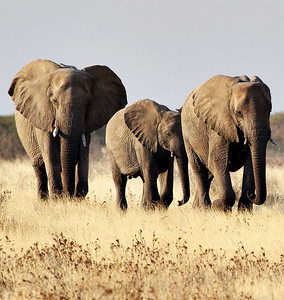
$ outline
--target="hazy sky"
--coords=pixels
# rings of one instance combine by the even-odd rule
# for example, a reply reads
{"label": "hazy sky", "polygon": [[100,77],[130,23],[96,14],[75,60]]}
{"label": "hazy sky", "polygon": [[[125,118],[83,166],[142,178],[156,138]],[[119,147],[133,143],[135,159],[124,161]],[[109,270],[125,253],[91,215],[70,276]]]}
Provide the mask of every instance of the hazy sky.
{"label": "hazy sky", "polygon": [[127,91],[129,104],[144,98],[150,98],[173,109],[180,107],[191,90],[214,75],[221,74],[234,76],[244,74],[248,76],[258,75],[270,88],[272,93],[273,112],[284,111],[284,0],[278,0],[210,0],[160,1],[116,0],[85,0],[78,1],[72,0],[43,1],[27,0],[2,0],[0,14],[0,61],[1,65],[0,80],[0,115],[13,114],[14,105],[7,91],[14,76],[21,67],[33,60],[42,58],[73,65],[80,68],[96,64],[108,65],[122,79]]}

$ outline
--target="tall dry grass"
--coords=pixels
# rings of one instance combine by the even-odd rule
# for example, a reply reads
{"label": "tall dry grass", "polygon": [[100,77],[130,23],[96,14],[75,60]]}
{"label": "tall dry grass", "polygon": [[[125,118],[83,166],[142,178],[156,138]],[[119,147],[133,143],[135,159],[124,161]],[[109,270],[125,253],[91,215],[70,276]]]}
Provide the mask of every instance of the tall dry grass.
{"label": "tall dry grass", "polygon": [[[6,299],[36,298],[51,299],[245,299],[284,299],[283,273],[284,269],[284,228],[283,224],[284,204],[284,167],[280,164],[270,165],[267,170],[268,190],[269,196],[265,205],[255,208],[253,214],[238,213],[234,207],[232,214],[228,214],[206,211],[194,210],[189,203],[181,207],[177,207],[177,200],[181,200],[181,189],[177,178],[175,186],[175,199],[167,211],[144,212],[140,207],[140,201],[142,186],[140,179],[133,179],[128,182],[127,193],[129,208],[126,214],[119,213],[115,205],[115,191],[108,164],[104,160],[90,166],[90,191],[86,199],[82,201],[63,199],[59,201],[39,201],[36,196],[35,179],[30,162],[17,160],[13,162],[0,162],[0,297]],[[232,176],[235,189],[238,194],[241,186],[241,171]],[[216,197],[216,187],[212,186],[212,198]],[[192,195],[195,189],[194,181],[192,181]]]}

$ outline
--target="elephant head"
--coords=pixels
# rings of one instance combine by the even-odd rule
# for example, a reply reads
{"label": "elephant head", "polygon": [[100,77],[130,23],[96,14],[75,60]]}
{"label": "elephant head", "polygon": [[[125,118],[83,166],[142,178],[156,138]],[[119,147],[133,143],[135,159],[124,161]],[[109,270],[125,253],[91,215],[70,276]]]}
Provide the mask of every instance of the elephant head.
{"label": "elephant head", "polygon": [[125,122],[127,126],[141,143],[145,147],[153,153],[159,155],[159,149],[163,149],[176,158],[180,174],[183,192],[184,196],[182,201],[179,202],[180,205],[186,203],[189,198],[188,161],[182,136],[181,121],[181,117],[180,113],[169,110],[167,107],[148,99],[137,101],[137,102],[126,108],[124,116]]}
{"label": "elephant head", "polygon": [[250,79],[246,76],[235,77],[221,76],[222,75],[213,77],[195,90],[192,95],[194,110],[197,116],[211,129],[215,131],[226,140],[233,143],[241,143],[248,144],[251,153],[256,194],[252,190],[248,196],[253,203],[259,205],[264,203],[266,199],[266,166],[265,162],[266,158],[266,147],[271,135],[269,120],[272,105],[271,102],[270,90],[259,78],[255,76]]}
{"label": "elephant head", "polygon": [[86,147],[86,135],[106,124],[113,114],[127,104],[125,89],[121,81],[115,73],[106,66],[93,66],[80,70],[73,67],[55,63],[48,60],[35,60],[24,67],[18,72],[12,82],[8,92],[12,98],[16,105],[16,109],[34,126],[39,129],[53,134],[54,138],[60,138],[60,149],[61,163],[63,178],[63,188],[70,195],[74,194],[75,168],[79,154],[78,149]]}

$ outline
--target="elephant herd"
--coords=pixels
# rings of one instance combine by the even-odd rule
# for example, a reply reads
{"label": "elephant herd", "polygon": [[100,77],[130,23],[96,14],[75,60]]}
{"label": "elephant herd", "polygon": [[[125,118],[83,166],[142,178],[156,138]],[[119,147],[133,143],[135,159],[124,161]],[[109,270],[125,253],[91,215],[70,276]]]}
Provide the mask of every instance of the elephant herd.
{"label": "elephant herd", "polygon": [[[238,210],[252,210],[253,204],[262,205],[266,199],[266,146],[271,137],[269,121],[271,106],[270,89],[256,76],[250,79],[246,76],[234,77],[219,75],[213,77],[193,90],[179,111],[172,111],[165,106],[148,99],[140,100],[125,108],[127,104],[126,90],[119,77],[108,67],[98,65],[87,67],[82,70],[47,60],[35,60],[25,66],[15,75],[8,92],[16,105],[15,118],[18,134],[25,150],[30,158],[37,178],[37,189],[39,198],[57,197],[62,195],[84,197],[88,192],[89,147],[91,139],[91,132],[106,124],[106,145],[116,191],[117,205],[123,210],[128,209],[125,194],[127,179],[140,176],[143,182],[142,206],[146,209],[152,209],[156,207],[167,208],[173,200],[173,181],[174,157],[179,170],[183,195],[178,205],[186,204],[190,197],[190,190],[188,166],[190,166],[196,183],[196,189],[192,203],[193,207],[206,208],[210,207],[224,211],[230,211],[236,200],[229,173],[244,167],[241,196],[238,202]],[[208,191],[214,177],[218,188],[218,199],[211,203]]]}

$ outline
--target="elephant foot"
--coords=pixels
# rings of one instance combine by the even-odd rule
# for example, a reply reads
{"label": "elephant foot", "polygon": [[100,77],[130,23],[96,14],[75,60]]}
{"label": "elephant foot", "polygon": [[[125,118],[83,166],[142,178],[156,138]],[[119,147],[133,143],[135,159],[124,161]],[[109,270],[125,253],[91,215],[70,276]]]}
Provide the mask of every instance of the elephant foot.
{"label": "elephant foot", "polygon": [[153,211],[157,208],[156,205],[151,205],[147,204],[149,205],[143,205],[143,209],[146,211]]}
{"label": "elephant foot", "polygon": [[121,202],[118,204],[118,208],[119,207],[121,211],[126,212],[127,211],[127,207],[128,207],[126,202]]}
{"label": "elephant foot", "polygon": [[40,200],[44,200],[44,201],[48,200],[49,196],[48,190],[47,192],[41,191],[38,192],[38,197]]}
{"label": "elephant foot", "polygon": [[164,203],[163,203],[160,201],[151,201],[147,202],[143,202],[142,205],[143,209],[147,211],[153,211],[157,209],[165,209],[167,208]]}
{"label": "elephant foot", "polygon": [[53,200],[54,201],[58,201],[62,200],[62,199],[65,195],[64,196],[63,192],[61,193],[50,193],[49,199]]}
{"label": "elephant foot", "polygon": [[116,198],[116,207],[120,210],[126,212],[126,211],[128,207],[126,199],[124,194],[122,195],[118,195],[117,193]]}
{"label": "elephant foot", "polygon": [[85,198],[87,194],[87,192],[82,191],[80,192],[76,192],[75,195],[76,198]]}
{"label": "elephant foot", "polygon": [[85,185],[79,183],[76,188],[75,195],[75,196],[79,198],[83,198],[87,195],[88,191],[88,187],[89,186]]}
{"label": "elephant foot", "polygon": [[205,198],[204,200],[204,197],[201,197],[202,200],[200,200],[200,198],[196,195],[193,201],[192,206],[194,208],[204,209],[206,210],[211,208],[211,203],[210,199]]}
{"label": "elephant foot", "polygon": [[160,202],[156,202],[154,207],[155,211],[157,209],[161,211],[164,211],[168,209],[169,205],[168,203],[162,202],[158,201]]}
{"label": "elephant foot", "polygon": [[161,200],[157,202],[157,206],[164,208],[168,208],[172,202],[173,200],[173,199],[172,195],[168,196],[161,196]]}
{"label": "elephant foot", "polygon": [[196,194],[192,203],[192,207],[195,208],[200,208],[200,205],[199,198]]}
{"label": "elephant foot", "polygon": [[253,204],[252,202],[248,200],[249,201],[242,201],[240,200],[238,204],[238,211],[241,212],[252,212],[253,210]]}
{"label": "elephant foot", "polygon": [[232,207],[228,205],[227,205],[222,201],[219,199],[218,199],[214,201],[212,207],[213,210],[221,211],[226,212],[230,212],[232,211]]}

